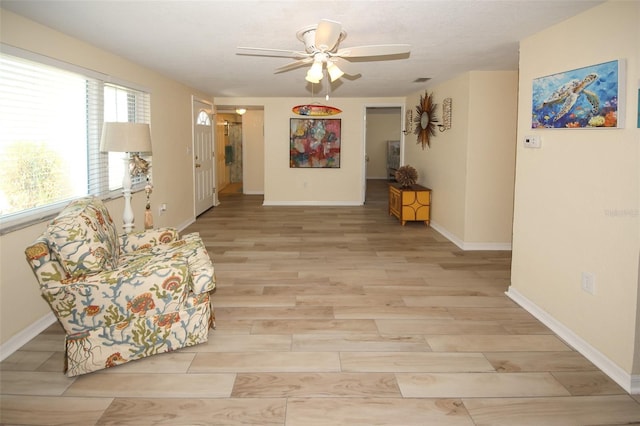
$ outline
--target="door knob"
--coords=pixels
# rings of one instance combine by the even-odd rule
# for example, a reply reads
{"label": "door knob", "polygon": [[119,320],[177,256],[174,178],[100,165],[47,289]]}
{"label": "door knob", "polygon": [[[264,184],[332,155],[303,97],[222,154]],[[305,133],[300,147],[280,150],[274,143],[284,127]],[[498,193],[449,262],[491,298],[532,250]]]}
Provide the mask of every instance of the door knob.
{"label": "door knob", "polygon": [[200,163],[196,163],[195,166],[196,168],[200,168],[201,166],[201,164]]}

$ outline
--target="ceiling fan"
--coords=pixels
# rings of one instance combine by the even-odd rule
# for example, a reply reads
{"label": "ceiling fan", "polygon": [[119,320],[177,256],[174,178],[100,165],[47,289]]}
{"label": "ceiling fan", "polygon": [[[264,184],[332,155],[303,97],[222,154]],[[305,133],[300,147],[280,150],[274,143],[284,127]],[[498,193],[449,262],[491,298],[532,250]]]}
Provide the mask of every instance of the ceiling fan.
{"label": "ceiling fan", "polygon": [[[251,47],[238,47],[240,55],[274,56],[295,58],[297,60],[276,69],[276,73],[288,71],[308,64],[312,64],[306,75],[306,80],[312,83],[318,83],[323,79],[325,66],[331,82],[335,81],[346,73],[350,75],[354,74],[349,68],[349,60],[356,58],[365,58],[394,55],[409,54],[411,45],[405,44],[393,44],[373,45],[339,48],[340,43],[346,38],[347,34],[342,28],[341,23],[323,18],[318,24],[301,29],[296,34],[298,39],[304,43],[305,51]],[[338,63],[342,68],[338,67]]]}

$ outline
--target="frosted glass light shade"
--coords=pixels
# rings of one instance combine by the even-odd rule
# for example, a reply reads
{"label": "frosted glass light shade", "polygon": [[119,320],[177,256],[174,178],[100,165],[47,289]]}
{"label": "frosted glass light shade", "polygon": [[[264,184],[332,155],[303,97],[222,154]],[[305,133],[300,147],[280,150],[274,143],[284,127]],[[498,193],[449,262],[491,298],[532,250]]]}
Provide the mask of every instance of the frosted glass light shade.
{"label": "frosted glass light shade", "polygon": [[[312,66],[309,70],[306,78],[308,81],[315,82],[319,82],[323,77],[323,63],[320,61],[315,61]],[[314,80],[316,81],[311,81]]]}
{"label": "frosted glass light shade", "polygon": [[336,65],[332,62],[328,62],[327,66],[327,70],[329,74],[331,82],[332,82],[344,75],[344,72]]}

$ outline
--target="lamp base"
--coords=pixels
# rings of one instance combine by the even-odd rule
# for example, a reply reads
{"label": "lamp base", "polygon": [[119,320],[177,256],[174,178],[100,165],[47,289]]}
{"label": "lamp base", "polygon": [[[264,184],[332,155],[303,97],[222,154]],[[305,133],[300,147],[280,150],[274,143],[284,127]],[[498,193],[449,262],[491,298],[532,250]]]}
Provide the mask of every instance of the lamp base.
{"label": "lamp base", "polygon": [[124,172],[123,181],[123,195],[124,201],[123,224],[123,228],[125,233],[129,233],[133,231],[134,221],[134,214],[131,203],[131,191],[132,183],[129,168],[130,159],[128,153],[125,153],[123,159],[125,168]]}

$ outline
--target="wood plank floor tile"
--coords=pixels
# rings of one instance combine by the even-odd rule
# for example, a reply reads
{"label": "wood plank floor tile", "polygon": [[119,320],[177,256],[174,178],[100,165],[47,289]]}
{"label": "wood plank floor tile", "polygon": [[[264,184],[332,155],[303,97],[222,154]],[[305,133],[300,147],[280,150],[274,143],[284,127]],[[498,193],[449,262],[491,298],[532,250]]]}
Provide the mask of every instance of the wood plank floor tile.
{"label": "wood plank floor tile", "polygon": [[289,372],[312,371],[340,371],[340,363],[338,354],[333,352],[220,352],[216,353],[198,353],[195,358],[189,370],[190,373],[233,372]]}
{"label": "wood plank floor tile", "polygon": [[450,426],[470,426],[474,424],[460,400],[450,399],[407,399],[374,397],[376,398],[289,398],[287,404],[287,417],[286,426],[324,426],[328,425],[337,426],[369,426],[373,424],[381,426],[422,426],[427,425]]}
{"label": "wood plank floor tile", "polygon": [[210,335],[208,342],[187,348],[189,352],[245,352],[268,351],[288,351],[291,349],[292,339],[290,335],[269,335],[265,334],[259,335],[227,334],[217,334],[214,336]]}
{"label": "wood plank floor tile", "polygon": [[502,286],[498,287],[490,286],[470,288],[451,287],[441,286],[425,285],[419,286],[415,285],[409,286],[403,285],[381,286],[365,285],[363,289],[368,294],[384,294],[408,296],[473,296],[496,297],[503,297],[504,293]]}
{"label": "wood plank floor tile", "polygon": [[141,373],[155,373],[159,372],[176,374],[179,373],[186,373],[195,356],[196,355],[188,350],[183,350],[157,354],[152,357],[148,357],[133,361],[120,365],[116,368],[110,368],[96,372],[96,374],[118,374]]}
{"label": "wood plank floor tile", "polygon": [[253,296],[231,295],[230,296],[224,295],[223,291],[215,293],[215,299],[212,303],[214,308],[221,307],[273,307],[278,306],[283,307],[296,305],[296,298],[292,296],[288,297],[276,296],[271,296],[257,295]]}
{"label": "wood plank floor tile", "polygon": [[469,335],[473,334],[486,335],[510,334],[504,327],[495,321],[471,321],[447,319],[443,320],[433,319],[378,319],[374,321],[380,333],[396,333],[431,335]]}
{"label": "wood plank floor tile", "polygon": [[305,295],[296,297],[298,306],[348,306],[352,307],[357,306],[405,306],[404,298],[399,296],[375,295],[344,295],[335,293],[330,295]]}
{"label": "wood plank floor tile", "polygon": [[236,375],[232,373],[224,374],[179,374],[158,372],[154,373],[99,374],[90,374],[79,376],[71,386],[65,391],[65,396],[106,397],[131,397],[164,398],[172,397],[183,398],[220,398],[229,397]]}
{"label": "wood plank floor tile", "polygon": [[45,362],[38,367],[35,371],[43,372],[47,372],[64,373],[65,359],[65,352],[54,352]]}
{"label": "wood plank floor tile", "polygon": [[430,352],[430,348],[423,336],[391,335],[382,336],[377,334],[339,334],[335,335],[317,334],[301,334],[293,336],[292,350],[297,351],[333,351],[337,352],[344,351],[370,351],[377,352],[381,351],[400,352]]}
{"label": "wood plank floor tile", "polygon": [[364,295],[365,293],[362,285],[350,284],[332,284],[328,282],[321,285],[313,285],[300,278],[297,283],[287,285],[273,286],[265,287],[264,294],[267,295],[294,295],[298,296],[303,295],[330,295],[332,296],[336,294],[351,295]]}
{"label": "wood plank floor tile", "polygon": [[49,351],[30,351],[18,350],[6,358],[0,365],[0,371],[23,371],[36,370],[55,354],[55,352]]}
{"label": "wood plank floor tile", "polygon": [[444,352],[484,352],[507,351],[525,351],[529,352],[540,351],[571,351],[572,349],[556,336],[550,335],[444,335],[442,336],[427,336],[427,341],[430,345],[433,351]]}
{"label": "wood plank floor tile", "polygon": [[96,424],[100,426],[111,425],[115,426],[128,425],[134,426],[147,425],[209,425],[213,426],[222,425],[228,426],[253,425],[283,425],[285,421],[286,399],[280,398],[238,399],[234,398],[214,399],[192,398],[187,399],[171,398],[154,399],[136,398],[116,398]]}
{"label": "wood plank floor tile", "polygon": [[221,308],[215,307],[216,318],[222,322],[237,319],[249,320],[250,319],[270,319],[268,320],[279,319],[293,320],[302,319],[334,319],[334,309],[329,306],[322,307],[304,306],[297,306],[295,307],[237,307]]}
{"label": "wood plank floor tile", "polygon": [[431,320],[442,319],[453,319],[447,309],[442,307],[417,307],[395,306],[335,306],[333,309],[333,314],[336,319],[427,319]]}
{"label": "wood plank floor tile", "polygon": [[232,392],[232,397],[252,398],[275,397],[315,397],[319,398],[334,397],[400,397],[400,392],[393,374],[373,373],[339,373],[239,373]]}
{"label": "wood plank floor tile", "polygon": [[360,333],[375,333],[377,330],[374,320],[359,319],[335,320],[314,320],[303,319],[294,321],[284,320],[255,320],[252,329],[252,333],[257,334],[302,334],[306,333],[319,334]]}
{"label": "wood plank floor tile", "polygon": [[592,371],[575,371],[557,372],[551,373],[559,382],[568,389],[571,395],[580,396],[610,395],[621,394],[626,394],[622,388],[611,379],[599,370]]}
{"label": "wood plank floor tile", "polygon": [[75,378],[69,378],[62,374],[62,368],[60,372],[43,372],[21,371],[3,371],[0,375],[0,387],[2,394],[21,395],[30,395],[49,396],[62,395],[69,387],[73,385]]}
{"label": "wood plank floor tile", "polygon": [[486,321],[504,321],[506,322],[528,320],[536,321],[536,319],[530,314],[519,307],[493,307],[487,308],[483,307],[479,308],[471,307],[446,307],[447,311],[455,320]]}
{"label": "wood plank floor tile", "polygon": [[0,400],[0,423],[4,425],[64,425],[83,426],[95,424],[112,402],[113,398],[54,397],[27,395],[11,395],[3,394]]}
{"label": "wood plank floor tile", "polygon": [[60,332],[52,332],[42,333],[37,336],[24,345],[20,350],[29,351],[41,351],[52,352],[64,350],[65,347],[64,342],[64,334],[61,330]]}
{"label": "wood plank floor tile", "polygon": [[515,425],[524,426],[570,426],[640,424],[640,404],[625,394],[619,396],[594,396],[551,398],[485,398],[463,399],[464,404],[477,426],[489,425],[500,426],[511,426]]}
{"label": "wood plank floor tile", "polygon": [[342,371],[365,372],[454,372],[462,371],[469,372],[495,372],[493,368],[483,355],[479,353],[460,353],[410,352],[341,352],[340,357]]}
{"label": "wood plank floor tile", "polygon": [[484,352],[484,355],[498,372],[540,372],[544,371],[555,372],[588,371],[596,370],[595,366],[579,353],[573,351],[529,352]]}
{"label": "wood plank floor tile", "polygon": [[439,306],[444,307],[494,307],[498,308],[515,307],[515,303],[505,296],[494,297],[472,296],[407,296],[403,298],[407,306],[430,306],[435,307]]}
{"label": "wood plank floor tile", "polygon": [[489,373],[443,373],[415,374],[400,373],[396,374],[397,381],[404,397],[430,398],[439,397],[459,398],[468,397],[526,397],[549,396],[566,396],[570,395],[569,391],[563,386],[549,373],[513,373],[509,374]]}

